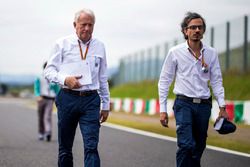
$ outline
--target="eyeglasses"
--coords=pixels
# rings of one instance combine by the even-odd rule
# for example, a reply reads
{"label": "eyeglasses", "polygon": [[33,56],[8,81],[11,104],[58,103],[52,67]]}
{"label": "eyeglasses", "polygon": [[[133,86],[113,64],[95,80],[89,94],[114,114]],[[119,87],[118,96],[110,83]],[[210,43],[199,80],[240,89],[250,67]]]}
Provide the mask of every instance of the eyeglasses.
{"label": "eyeglasses", "polygon": [[204,26],[202,25],[190,25],[192,26],[188,26],[187,29],[196,30],[198,27],[199,30],[203,30],[204,28]]}

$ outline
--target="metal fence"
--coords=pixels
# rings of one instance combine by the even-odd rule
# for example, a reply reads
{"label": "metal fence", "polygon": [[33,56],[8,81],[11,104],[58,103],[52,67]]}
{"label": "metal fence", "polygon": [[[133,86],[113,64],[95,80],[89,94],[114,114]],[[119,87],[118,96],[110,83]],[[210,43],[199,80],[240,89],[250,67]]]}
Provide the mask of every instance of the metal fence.
{"label": "metal fence", "polygon": [[[218,51],[222,72],[246,73],[250,72],[250,26],[249,21],[250,15],[246,15],[246,16],[232,20],[228,22],[208,28],[207,29],[203,39],[204,43],[213,47]],[[174,40],[142,50],[130,54],[120,59],[119,69],[117,75],[115,75],[112,82],[116,85],[123,83],[143,81],[144,80],[157,80],[159,77],[162,65],[166,56],[168,52],[169,48],[178,44],[184,42],[184,39],[174,39]]]}

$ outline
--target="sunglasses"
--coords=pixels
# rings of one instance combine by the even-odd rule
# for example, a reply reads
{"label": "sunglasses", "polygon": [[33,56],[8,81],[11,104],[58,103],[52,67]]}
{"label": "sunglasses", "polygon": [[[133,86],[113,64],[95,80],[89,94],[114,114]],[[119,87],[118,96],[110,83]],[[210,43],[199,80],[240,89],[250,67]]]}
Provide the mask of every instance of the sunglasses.
{"label": "sunglasses", "polygon": [[190,25],[192,26],[188,26],[187,29],[196,30],[198,27],[199,30],[203,30],[204,28],[204,26],[202,25]]}

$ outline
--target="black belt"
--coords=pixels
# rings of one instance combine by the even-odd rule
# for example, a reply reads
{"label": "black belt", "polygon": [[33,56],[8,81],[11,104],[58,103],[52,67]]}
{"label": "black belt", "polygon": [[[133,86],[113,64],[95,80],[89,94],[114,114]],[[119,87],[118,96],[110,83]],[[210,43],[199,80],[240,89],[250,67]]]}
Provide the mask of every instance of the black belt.
{"label": "black belt", "polygon": [[44,96],[42,95],[41,97],[44,99],[50,100],[54,100],[55,98],[54,97]]}
{"label": "black belt", "polygon": [[196,104],[205,103],[212,104],[212,97],[211,95],[209,99],[207,99],[193,98],[182,95],[176,95],[177,100],[178,99],[181,99],[192,102],[193,103],[198,103]]}
{"label": "black belt", "polygon": [[82,96],[89,96],[93,94],[97,93],[97,90],[92,90],[82,91],[78,91],[64,88],[62,90],[65,92],[69,93],[73,95]]}

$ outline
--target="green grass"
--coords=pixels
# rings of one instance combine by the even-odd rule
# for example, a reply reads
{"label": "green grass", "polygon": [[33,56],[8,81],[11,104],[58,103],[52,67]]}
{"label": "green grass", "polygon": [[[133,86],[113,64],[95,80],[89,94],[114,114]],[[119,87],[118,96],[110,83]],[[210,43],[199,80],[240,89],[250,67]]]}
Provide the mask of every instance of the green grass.
{"label": "green grass", "polygon": [[[238,151],[248,153],[250,153],[250,143],[249,139],[250,135],[244,135],[244,133],[249,134],[250,126],[238,124],[237,133],[233,134],[233,138],[229,135],[220,135],[210,130],[208,136],[207,144],[220,147]],[[123,98],[127,97],[134,98],[140,98],[145,99],[158,98],[158,86],[157,88],[158,81],[145,81],[137,83],[130,83],[117,86],[110,89],[111,97],[118,97]],[[235,74],[232,72],[223,75],[223,83],[225,90],[225,100],[250,100],[250,74]],[[133,117],[135,117],[132,113],[129,118],[110,116],[108,121],[117,124],[134,128],[168,136],[176,137],[175,128],[169,128],[167,129],[160,126],[159,122],[155,123],[149,123],[146,121],[144,121],[146,115],[140,115],[136,117],[141,117],[142,117],[140,121],[131,119]],[[170,88],[169,94],[168,98],[174,98],[175,96],[173,93],[173,83]],[[212,127],[212,121],[209,126]],[[147,116],[150,117],[156,117],[154,116]]]}
{"label": "green grass", "polygon": [[[111,96],[112,97],[118,97],[122,98],[127,97],[136,98],[149,99],[154,98],[158,98],[158,81],[154,81],[148,80],[149,81],[144,81],[137,83],[129,83],[110,88]],[[170,97],[174,97],[174,96],[171,90],[169,96]],[[173,88],[173,84],[170,89],[172,90]]]}
{"label": "green grass", "polygon": [[[111,95],[111,97],[116,97],[125,98],[123,97],[140,98],[147,99],[154,98],[158,98],[158,89],[157,85],[159,81],[156,80],[152,81],[146,81],[135,83],[130,83],[117,86],[113,87],[110,89]],[[226,100],[250,100],[250,74],[238,75],[240,74],[224,74],[223,77],[223,83],[225,90],[225,96]],[[175,97],[173,93],[173,83],[170,88],[169,94],[168,98],[173,98]]]}
{"label": "green grass", "polygon": [[226,99],[231,100],[250,100],[250,74],[240,75],[233,74],[229,75],[225,75],[223,78],[225,91],[225,95]]}
{"label": "green grass", "polygon": [[134,120],[128,119],[116,118],[112,118],[112,115],[108,120],[108,122],[125,126],[129,127],[146,131],[151,132],[168,136],[175,137],[176,137],[176,134],[174,129],[167,129],[161,126],[159,125],[161,124],[152,124],[145,122],[143,122],[143,120],[139,122]]}

